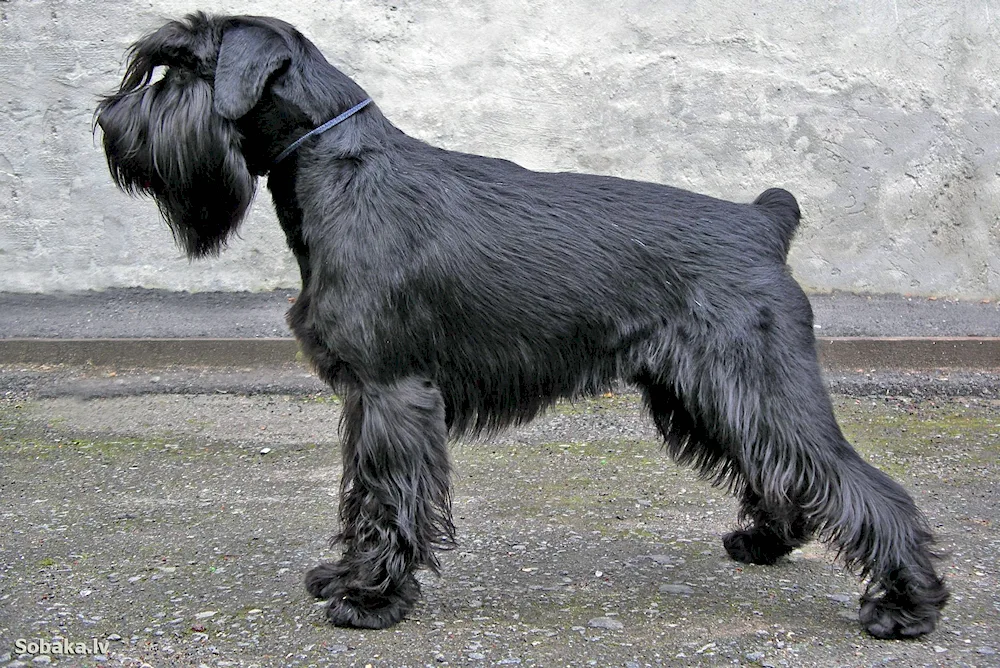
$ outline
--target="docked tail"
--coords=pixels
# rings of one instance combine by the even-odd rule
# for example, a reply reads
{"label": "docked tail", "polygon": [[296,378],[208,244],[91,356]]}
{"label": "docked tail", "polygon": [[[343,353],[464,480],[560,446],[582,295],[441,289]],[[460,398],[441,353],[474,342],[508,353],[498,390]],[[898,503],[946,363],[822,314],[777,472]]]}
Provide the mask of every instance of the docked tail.
{"label": "docked tail", "polygon": [[778,230],[785,255],[787,255],[790,244],[801,218],[800,208],[794,196],[786,190],[778,188],[772,188],[763,192],[754,200],[753,205],[760,207],[778,226]]}

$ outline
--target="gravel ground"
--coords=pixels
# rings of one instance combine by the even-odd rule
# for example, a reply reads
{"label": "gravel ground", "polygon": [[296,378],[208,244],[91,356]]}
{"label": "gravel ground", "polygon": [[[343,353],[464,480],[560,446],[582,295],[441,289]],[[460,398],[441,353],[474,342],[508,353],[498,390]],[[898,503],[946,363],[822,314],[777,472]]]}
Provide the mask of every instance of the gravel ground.
{"label": "gravel ground", "polygon": [[[334,532],[339,460],[335,430],[340,404],[299,370],[247,371],[228,376],[182,369],[158,374],[40,369],[0,369],[0,541],[0,666],[52,665],[163,666],[652,666],[665,665],[838,666],[1000,666],[1000,495],[995,484],[1000,467],[1000,399],[988,388],[969,397],[930,392],[891,397],[869,378],[870,396],[835,396],[843,428],[869,460],[904,482],[936,528],[953,599],[937,632],[917,642],[877,641],[861,633],[857,620],[858,581],[815,542],[774,567],[744,566],[727,560],[719,536],[734,525],[735,502],[664,456],[635,396],[627,393],[560,406],[532,424],[490,440],[454,444],[455,517],[461,545],[442,555],[443,577],[422,576],[424,598],[408,619],[393,629],[376,632],[332,628],[302,586],[303,571],[332,554],[326,540]],[[16,641],[109,642],[100,658],[20,652]]]}

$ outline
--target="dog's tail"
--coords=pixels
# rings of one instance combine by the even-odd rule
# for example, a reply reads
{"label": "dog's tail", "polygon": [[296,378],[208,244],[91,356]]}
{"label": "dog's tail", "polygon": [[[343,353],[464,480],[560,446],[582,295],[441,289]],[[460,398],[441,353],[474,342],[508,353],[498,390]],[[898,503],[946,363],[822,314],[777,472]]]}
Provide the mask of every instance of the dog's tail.
{"label": "dog's tail", "polygon": [[773,222],[777,223],[781,241],[785,255],[787,255],[791,241],[799,224],[801,217],[801,212],[798,204],[794,196],[786,190],[779,188],[772,188],[763,192],[754,200],[753,205],[760,207]]}

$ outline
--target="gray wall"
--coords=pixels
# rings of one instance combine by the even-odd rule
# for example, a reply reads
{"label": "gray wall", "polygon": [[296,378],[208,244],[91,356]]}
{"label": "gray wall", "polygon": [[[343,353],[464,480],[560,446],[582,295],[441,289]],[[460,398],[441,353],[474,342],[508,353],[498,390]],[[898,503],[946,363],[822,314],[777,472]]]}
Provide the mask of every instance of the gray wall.
{"label": "gray wall", "polygon": [[624,0],[620,2],[511,0],[224,2],[153,0],[149,2],[0,0],[0,290],[31,292],[137,286],[183,290],[255,290],[295,285],[297,274],[263,190],[241,236],[220,259],[189,263],[176,249],[152,202],[131,200],[114,189],[90,129],[96,96],[115,87],[126,45],[167,18],[204,6],[220,13],[276,14],[300,27],[341,68],[355,78],[402,130],[444,147],[508,158],[534,169],[598,172],[671,184],[743,202],[771,185],[786,186],[799,197],[806,217],[789,259],[797,277],[808,289],[890,292],[970,298],[1000,297],[1000,2],[996,0],[861,0],[809,3],[792,0],[765,2]]}

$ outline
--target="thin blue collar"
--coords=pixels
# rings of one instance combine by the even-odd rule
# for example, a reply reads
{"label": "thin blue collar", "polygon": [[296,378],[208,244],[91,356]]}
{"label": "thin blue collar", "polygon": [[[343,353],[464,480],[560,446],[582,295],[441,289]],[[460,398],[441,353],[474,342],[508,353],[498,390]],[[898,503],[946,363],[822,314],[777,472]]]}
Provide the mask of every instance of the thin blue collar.
{"label": "thin blue collar", "polygon": [[365,107],[373,101],[369,97],[332,119],[312,130],[298,139],[281,152],[274,161],[275,166],[286,158],[304,143],[308,139],[324,132],[341,123]]}

